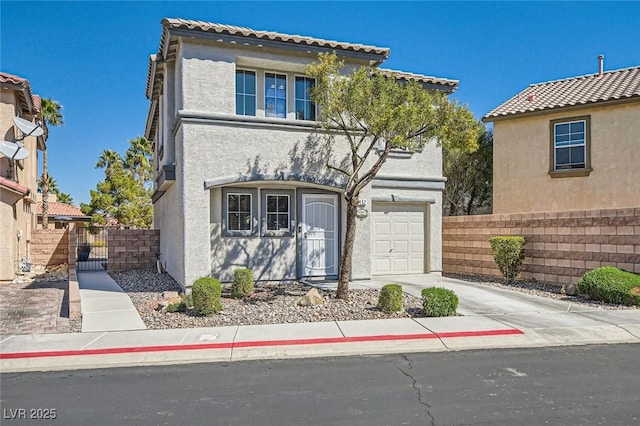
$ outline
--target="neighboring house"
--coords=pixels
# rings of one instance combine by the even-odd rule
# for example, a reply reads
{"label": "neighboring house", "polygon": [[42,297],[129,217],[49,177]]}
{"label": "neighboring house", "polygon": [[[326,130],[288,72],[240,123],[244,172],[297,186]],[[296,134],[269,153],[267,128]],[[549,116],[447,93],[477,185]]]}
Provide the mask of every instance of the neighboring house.
{"label": "neighboring house", "polygon": [[[164,19],[159,51],[150,58],[146,93],[151,102],[144,136],[154,142],[154,227],[161,230],[161,265],[184,287],[190,287],[196,278],[211,275],[228,282],[236,268],[252,268],[258,280],[337,277],[345,228],[344,179],[326,168],[326,148],[315,120],[320,113],[309,99],[308,89],[315,83],[303,74],[320,52],[335,52],[350,67],[381,64],[389,57],[390,49],[179,19]],[[441,272],[441,222],[443,179],[441,149],[431,142],[419,153],[395,152],[362,195],[361,216],[356,233],[352,279],[364,279],[381,274]],[[385,70],[400,80],[415,80],[426,88],[451,93],[457,88],[458,81]],[[344,138],[337,136],[333,153],[347,153]]]}
{"label": "neighboring house", "polygon": [[[45,137],[26,137],[22,142],[29,154],[25,159],[16,160],[0,153],[0,281],[9,281],[13,279],[21,261],[29,255],[29,244],[31,240],[31,231],[35,226],[36,220],[34,204],[37,191],[37,150],[45,148]],[[29,81],[23,78],[0,72],[0,132],[4,141],[12,141],[22,136],[21,131],[14,125],[13,118],[17,116],[32,122],[41,121],[40,110],[40,98],[32,93]]]}
{"label": "neighboring house", "polygon": [[493,122],[493,213],[509,213],[632,207],[640,206],[640,66],[604,72],[601,56],[599,73],[531,85],[483,117],[484,122]]}
{"label": "neighboring house", "polygon": [[[80,226],[84,226],[91,221],[91,216],[84,215],[78,207],[62,203],[55,202],[55,194],[51,194],[49,197],[49,225],[51,229],[66,229],[69,223],[74,223]],[[42,203],[39,199],[36,205],[36,211],[38,219],[37,224],[37,229],[42,229],[42,218],[43,214],[42,207]],[[38,194],[38,198],[40,199],[42,195]]]}

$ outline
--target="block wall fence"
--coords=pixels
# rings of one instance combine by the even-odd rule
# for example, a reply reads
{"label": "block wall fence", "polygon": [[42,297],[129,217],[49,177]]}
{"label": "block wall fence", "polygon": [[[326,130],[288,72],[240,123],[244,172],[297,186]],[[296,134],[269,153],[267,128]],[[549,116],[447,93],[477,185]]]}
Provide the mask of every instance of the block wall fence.
{"label": "block wall fence", "polygon": [[557,212],[549,212],[443,217],[443,272],[474,275],[501,276],[492,256],[489,238],[500,235],[520,235],[526,237],[525,258],[520,277],[558,285],[574,283],[588,270],[608,265],[640,274],[640,207],[617,209],[583,210]]}
{"label": "block wall fence", "polygon": [[[154,268],[159,250],[160,230],[139,229],[109,229],[107,234],[108,256],[108,271],[120,271],[132,269]],[[49,230],[37,229],[32,231],[32,239],[30,243],[30,252],[31,260],[34,265],[40,265],[50,267],[65,264],[69,265],[70,270],[75,269],[77,258],[76,250],[78,238],[75,224],[70,224],[69,229],[53,229]]]}
{"label": "block wall fence", "polygon": [[109,229],[107,236],[108,254],[108,271],[113,272],[133,269],[154,268],[160,248],[160,231],[147,229]]}
{"label": "block wall fence", "polygon": [[49,267],[67,264],[69,256],[69,232],[65,229],[34,229],[32,231],[30,244],[29,248],[31,263],[35,265],[41,265]]}

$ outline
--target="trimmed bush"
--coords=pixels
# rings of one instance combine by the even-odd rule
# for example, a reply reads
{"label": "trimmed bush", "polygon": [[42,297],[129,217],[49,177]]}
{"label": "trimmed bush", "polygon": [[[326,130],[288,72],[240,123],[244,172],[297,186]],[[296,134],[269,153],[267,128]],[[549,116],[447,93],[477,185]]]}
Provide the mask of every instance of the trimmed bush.
{"label": "trimmed bush", "polygon": [[509,283],[513,280],[520,272],[524,258],[524,254],[525,238],[520,236],[498,236],[490,238],[491,249],[496,263],[500,271]]}
{"label": "trimmed bush", "polygon": [[380,292],[378,301],[377,308],[388,314],[400,311],[402,308],[402,303],[403,295],[402,288],[400,284],[391,283],[383,286]]}
{"label": "trimmed bush", "polygon": [[579,292],[587,295],[592,299],[616,304],[633,305],[640,306],[640,275],[624,271],[614,267],[608,266],[604,266],[590,271],[584,274],[578,281],[577,285]]}
{"label": "trimmed bush", "polygon": [[209,316],[222,310],[221,297],[221,293],[222,287],[220,281],[211,277],[203,277],[196,280],[193,285],[191,294],[194,308],[194,313],[197,315]]}
{"label": "trimmed bush", "polygon": [[424,310],[427,317],[439,317],[456,315],[459,300],[456,294],[452,291],[444,288],[434,287],[430,287],[422,290],[421,292]]}
{"label": "trimmed bush", "polygon": [[253,294],[254,288],[254,280],[253,273],[251,269],[238,269],[234,271],[233,278],[233,282],[231,286],[231,294],[233,298],[244,298],[249,296]]}

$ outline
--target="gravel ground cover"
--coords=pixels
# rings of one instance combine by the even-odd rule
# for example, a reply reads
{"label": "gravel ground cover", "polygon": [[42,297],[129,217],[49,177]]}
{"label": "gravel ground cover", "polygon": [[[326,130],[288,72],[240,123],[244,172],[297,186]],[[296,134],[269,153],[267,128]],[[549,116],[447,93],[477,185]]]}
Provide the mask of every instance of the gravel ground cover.
{"label": "gravel ground cover", "polygon": [[[420,298],[405,294],[402,311],[389,315],[376,308],[380,290],[350,290],[350,302],[335,299],[335,292],[317,289],[324,299],[325,303],[319,306],[297,306],[298,299],[313,287],[299,282],[277,283],[269,283],[257,285],[254,295],[245,301],[231,298],[227,288],[223,289],[223,311],[210,317],[200,317],[189,313],[169,313],[158,309],[159,303],[163,301],[162,291],[181,291],[179,286],[168,273],[159,274],[153,269],[112,273],[111,275],[129,296],[149,329],[157,329],[291,323],[414,317],[424,317],[424,313]],[[448,277],[459,279],[479,285],[490,286],[569,302],[580,305],[606,309],[637,309],[636,307],[616,305],[590,300],[582,296],[569,296],[561,292],[561,287],[534,281],[519,280],[509,284],[497,277],[483,277],[454,274],[447,274]]]}
{"label": "gravel ground cover", "polygon": [[157,309],[162,299],[162,291],[180,291],[179,285],[167,274],[158,274],[154,269],[111,273],[112,277],[130,297],[147,327],[153,329],[205,327],[332,321],[339,320],[356,320],[390,318],[417,317],[424,316],[421,299],[404,294],[403,311],[388,315],[376,308],[379,291],[370,289],[364,290],[351,290],[349,302],[335,299],[335,292],[317,289],[324,300],[324,304],[317,306],[298,306],[298,299],[306,294],[313,287],[297,282],[256,284],[255,293],[245,301],[231,298],[228,289],[223,289],[222,301],[223,309],[220,313],[209,317],[200,317],[189,313],[168,313]]}
{"label": "gravel ground cover", "polygon": [[479,276],[456,274],[445,274],[446,277],[454,278],[481,285],[495,287],[518,292],[565,301],[584,306],[605,309],[638,309],[637,307],[631,306],[612,304],[605,302],[592,300],[585,296],[581,295],[570,296],[564,293],[561,286],[539,282],[532,280],[517,280],[512,283],[507,283],[506,280],[498,277]]}

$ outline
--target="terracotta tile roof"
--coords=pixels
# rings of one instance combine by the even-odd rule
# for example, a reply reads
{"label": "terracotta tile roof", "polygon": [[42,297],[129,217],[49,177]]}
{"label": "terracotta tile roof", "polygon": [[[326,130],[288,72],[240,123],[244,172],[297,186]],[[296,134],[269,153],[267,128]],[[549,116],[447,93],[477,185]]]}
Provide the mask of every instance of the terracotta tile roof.
{"label": "terracotta tile roof", "polygon": [[11,191],[21,194],[23,196],[27,196],[32,192],[28,187],[21,185],[14,181],[0,176],[0,186]]}
{"label": "terracotta tile roof", "polygon": [[[74,218],[79,218],[86,219],[91,218],[83,214],[81,210],[77,207],[62,203],[54,202],[49,202],[49,216],[68,216]],[[37,202],[36,209],[37,215],[42,215],[42,202]]]}
{"label": "terracotta tile roof", "polygon": [[321,39],[297,35],[290,35],[276,32],[255,30],[249,28],[213,23],[200,21],[175,18],[166,18],[162,20],[162,24],[165,29],[186,29],[209,33],[232,35],[257,39],[276,41],[297,44],[295,45],[325,47],[336,49],[355,51],[359,52],[372,53],[386,57],[389,55],[390,49],[367,45],[342,42]]}
{"label": "terracotta tile roof", "polygon": [[511,116],[539,111],[548,110],[572,106],[588,105],[597,103],[635,98],[640,98],[640,66],[604,72],[601,76],[597,74],[593,74],[559,80],[533,84],[528,87],[484,116],[482,121],[492,121],[497,118],[507,118]]}
{"label": "terracotta tile roof", "polygon": [[379,68],[378,71],[384,75],[389,76],[393,76],[398,79],[403,80],[410,80],[422,83],[449,86],[456,89],[459,84],[459,80],[453,80],[449,79],[423,75],[411,73],[388,69]]}
{"label": "terracotta tile roof", "polygon": [[28,109],[27,113],[31,113],[31,107],[36,111],[40,111],[41,101],[40,97],[32,93],[30,82],[26,79],[15,75],[3,72],[0,72],[0,84],[7,85],[19,86],[26,92],[24,95],[24,100],[28,102],[23,106]]}

